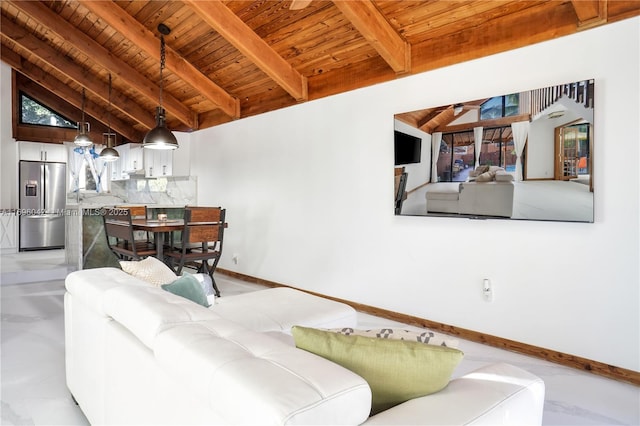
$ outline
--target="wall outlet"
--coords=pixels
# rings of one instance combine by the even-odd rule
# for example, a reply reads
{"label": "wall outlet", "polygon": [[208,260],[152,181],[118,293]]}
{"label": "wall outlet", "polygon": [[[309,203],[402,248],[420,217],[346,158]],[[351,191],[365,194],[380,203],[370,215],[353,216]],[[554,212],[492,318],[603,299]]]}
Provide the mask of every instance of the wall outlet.
{"label": "wall outlet", "polygon": [[493,300],[493,288],[490,279],[484,279],[483,282],[482,286],[483,297],[486,302],[492,302]]}

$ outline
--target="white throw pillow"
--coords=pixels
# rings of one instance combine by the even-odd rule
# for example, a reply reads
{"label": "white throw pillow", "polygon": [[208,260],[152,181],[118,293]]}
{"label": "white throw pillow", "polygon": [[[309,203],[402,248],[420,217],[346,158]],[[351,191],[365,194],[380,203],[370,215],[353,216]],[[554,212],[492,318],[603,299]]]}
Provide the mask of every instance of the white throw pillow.
{"label": "white throw pillow", "polygon": [[154,257],[150,256],[140,261],[120,261],[120,263],[122,270],[137,278],[156,286],[167,284],[174,282],[178,277],[166,264]]}

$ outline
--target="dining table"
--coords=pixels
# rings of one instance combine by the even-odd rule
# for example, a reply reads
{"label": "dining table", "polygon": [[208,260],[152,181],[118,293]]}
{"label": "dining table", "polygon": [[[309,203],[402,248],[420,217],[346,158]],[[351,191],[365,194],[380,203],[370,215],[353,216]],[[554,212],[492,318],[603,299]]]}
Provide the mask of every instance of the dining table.
{"label": "dining table", "polygon": [[156,246],[156,256],[159,260],[164,261],[164,256],[163,252],[165,240],[165,235],[171,232],[184,230],[184,219],[168,219],[164,220],[154,219],[132,219],[132,226],[135,231],[143,231],[153,233]]}

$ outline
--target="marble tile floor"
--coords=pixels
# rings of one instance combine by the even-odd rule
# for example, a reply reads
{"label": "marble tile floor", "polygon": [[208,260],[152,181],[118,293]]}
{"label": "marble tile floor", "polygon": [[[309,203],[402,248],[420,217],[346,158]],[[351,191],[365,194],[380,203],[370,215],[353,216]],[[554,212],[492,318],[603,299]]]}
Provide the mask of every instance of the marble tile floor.
{"label": "marble tile floor", "polygon": [[[63,279],[41,280],[42,272],[25,269],[20,284],[0,283],[1,351],[0,425],[88,425],[87,419],[73,402],[66,388],[64,370]],[[640,425],[640,388],[533,358],[459,339],[459,348],[465,352],[464,359],[453,375],[458,376],[484,365],[495,362],[509,362],[542,377],[546,385],[546,393],[543,425]],[[224,297],[259,290],[261,286],[218,275],[216,280]],[[16,272],[33,262],[42,265],[34,254],[1,256],[2,281],[8,272]],[[360,328],[387,326],[416,328],[366,314],[359,314]],[[39,255],[50,259],[51,264],[56,265],[50,253]]]}

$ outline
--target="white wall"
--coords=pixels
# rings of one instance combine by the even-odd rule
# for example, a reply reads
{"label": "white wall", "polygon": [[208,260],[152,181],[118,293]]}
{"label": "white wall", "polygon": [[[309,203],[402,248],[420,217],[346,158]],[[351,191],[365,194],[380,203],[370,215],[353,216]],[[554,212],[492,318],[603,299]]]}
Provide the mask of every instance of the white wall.
{"label": "white wall", "polygon": [[[261,278],[510,339],[640,371],[639,212],[639,58],[639,17],[541,44],[418,75],[230,123],[192,134],[192,173],[199,177],[199,204],[225,205],[229,224],[221,266]],[[393,113],[429,107],[589,78],[596,78],[595,157],[595,224],[490,220],[480,221],[427,217],[397,217],[393,215]],[[494,303],[484,302],[481,293],[482,278],[490,278],[496,287]],[[232,254],[239,254],[239,264],[231,263]]]}
{"label": "white wall", "polygon": [[18,207],[17,187],[17,171],[18,145],[12,135],[12,101],[11,78],[11,67],[0,61],[0,183],[0,208],[8,209]]}

